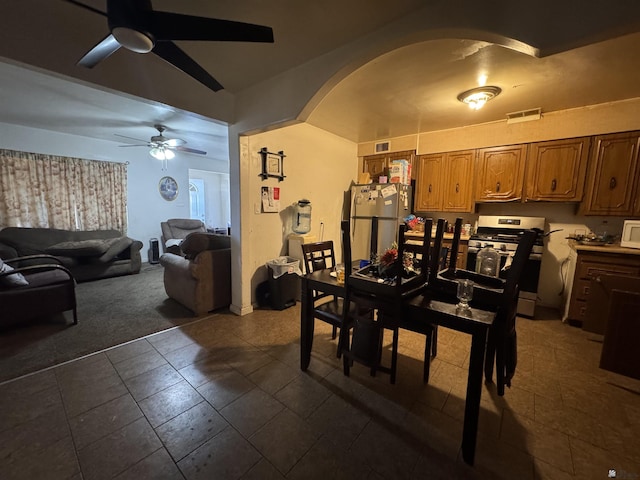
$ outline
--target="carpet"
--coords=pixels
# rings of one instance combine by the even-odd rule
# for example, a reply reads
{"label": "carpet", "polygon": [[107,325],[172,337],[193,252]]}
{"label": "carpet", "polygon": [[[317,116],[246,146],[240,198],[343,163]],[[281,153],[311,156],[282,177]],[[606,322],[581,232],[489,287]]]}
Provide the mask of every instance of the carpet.
{"label": "carpet", "polygon": [[75,288],[78,308],[78,325],[73,325],[72,311],[4,328],[0,332],[0,383],[8,380],[49,367],[176,326],[192,322],[205,316],[196,317],[192,312],[167,296],[163,284],[163,268],[159,265],[143,264],[140,274],[123,276],[81,283]]}

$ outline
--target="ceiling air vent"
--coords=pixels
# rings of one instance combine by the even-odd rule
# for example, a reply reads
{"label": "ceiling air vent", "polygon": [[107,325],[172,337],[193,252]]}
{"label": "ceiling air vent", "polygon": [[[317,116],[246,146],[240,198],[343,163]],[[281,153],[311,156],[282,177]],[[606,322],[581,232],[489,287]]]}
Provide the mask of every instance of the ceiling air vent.
{"label": "ceiling air vent", "polygon": [[541,117],[541,108],[535,108],[537,109],[532,109],[516,112],[506,114],[507,118],[507,124],[518,123],[528,121],[539,120]]}
{"label": "ceiling air vent", "polygon": [[375,146],[375,152],[377,153],[386,152],[390,150],[390,142],[386,142],[376,143]]}

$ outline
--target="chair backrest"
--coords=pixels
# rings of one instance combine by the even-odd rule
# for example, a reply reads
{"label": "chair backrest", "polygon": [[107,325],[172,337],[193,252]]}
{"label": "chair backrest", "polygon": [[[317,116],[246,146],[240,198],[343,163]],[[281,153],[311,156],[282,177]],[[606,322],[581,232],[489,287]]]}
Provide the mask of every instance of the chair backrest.
{"label": "chair backrest", "polygon": [[328,241],[316,242],[303,244],[301,245],[305,269],[306,273],[311,273],[315,271],[334,267],[336,264],[333,241]]}
{"label": "chair backrest", "polygon": [[520,239],[510,267],[508,271],[505,284],[503,297],[505,302],[517,295],[519,284],[527,262],[532,250],[538,234],[538,232],[534,230],[526,230]]}
{"label": "chair backrest", "polygon": [[456,218],[454,229],[454,233],[449,257],[448,268],[451,272],[456,270],[456,266],[460,240],[462,227],[463,218]]}
{"label": "chair backrest", "polygon": [[345,266],[345,278],[349,278],[352,273],[352,256],[351,249],[350,226],[350,220],[341,220],[341,235],[343,258],[343,262]]}
{"label": "chair backrest", "polygon": [[436,234],[433,242],[433,246],[430,251],[430,261],[428,277],[428,282],[433,285],[436,283],[437,276],[441,263],[442,244],[446,221],[442,218],[437,220]]}
{"label": "chair backrest", "polygon": [[[400,226],[400,231],[398,245],[398,256],[396,268],[400,275],[396,274],[396,281],[401,278],[404,266],[404,262],[410,259],[416,264],[415,260],[418,259],[417,265],[419,271],[418,275],[422,277],[426,283],[428,275],[429,265],[429,256],[431,239],[431,235],[433,220],[429,218],[425,220],[423,236],[419,243],[408,243],[405,237],[406,227],[404,224]],[[410,257],[405,259],[405,256]]]}
{"label": "chair backrest", "polygon": [[165,241],[172,239],[185,239],[190,233],[197,232],[206,232],[206,227],[202,221],[195,219],[170,219],[165,222],[161,222],[162,235]]}

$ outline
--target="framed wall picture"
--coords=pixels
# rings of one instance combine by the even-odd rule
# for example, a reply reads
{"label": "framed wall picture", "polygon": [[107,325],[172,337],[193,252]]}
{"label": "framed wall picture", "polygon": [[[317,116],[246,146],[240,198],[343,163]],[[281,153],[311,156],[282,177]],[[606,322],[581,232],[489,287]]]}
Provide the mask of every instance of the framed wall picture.
{"label": "framed wall picture", "polygon": [[279,181],[284,180],[285,176],[283,172],[283,160],[285,156],[283,150],[277,153],[269,152],[265,146],[260,151],[262,159],[262,172],[259,176],[264,180],[270,177],[278,178]]}
{"label": "framed wall picture", "polygon": [[159,192],[163,199],[168,201],[172,201],[176,199],[178,195],[178,185],[175,179],[169,176],[165,176],[160,179],[159,186]]}

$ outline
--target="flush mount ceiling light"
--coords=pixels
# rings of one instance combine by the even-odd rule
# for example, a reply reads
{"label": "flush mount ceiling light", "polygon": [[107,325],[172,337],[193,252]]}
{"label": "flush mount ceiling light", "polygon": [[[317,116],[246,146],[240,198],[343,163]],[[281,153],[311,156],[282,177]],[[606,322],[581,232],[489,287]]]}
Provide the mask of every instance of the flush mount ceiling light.
{"label": "flush mount ceiling light", "polygon": [[501,93],[501,88],[494,86],[482,86],[484,87],[479,87],[463,92],[458,95],[458,100],[466,104],[468,104],[471,109],[478,110],[483,107],[486,102],[494,98]]}

